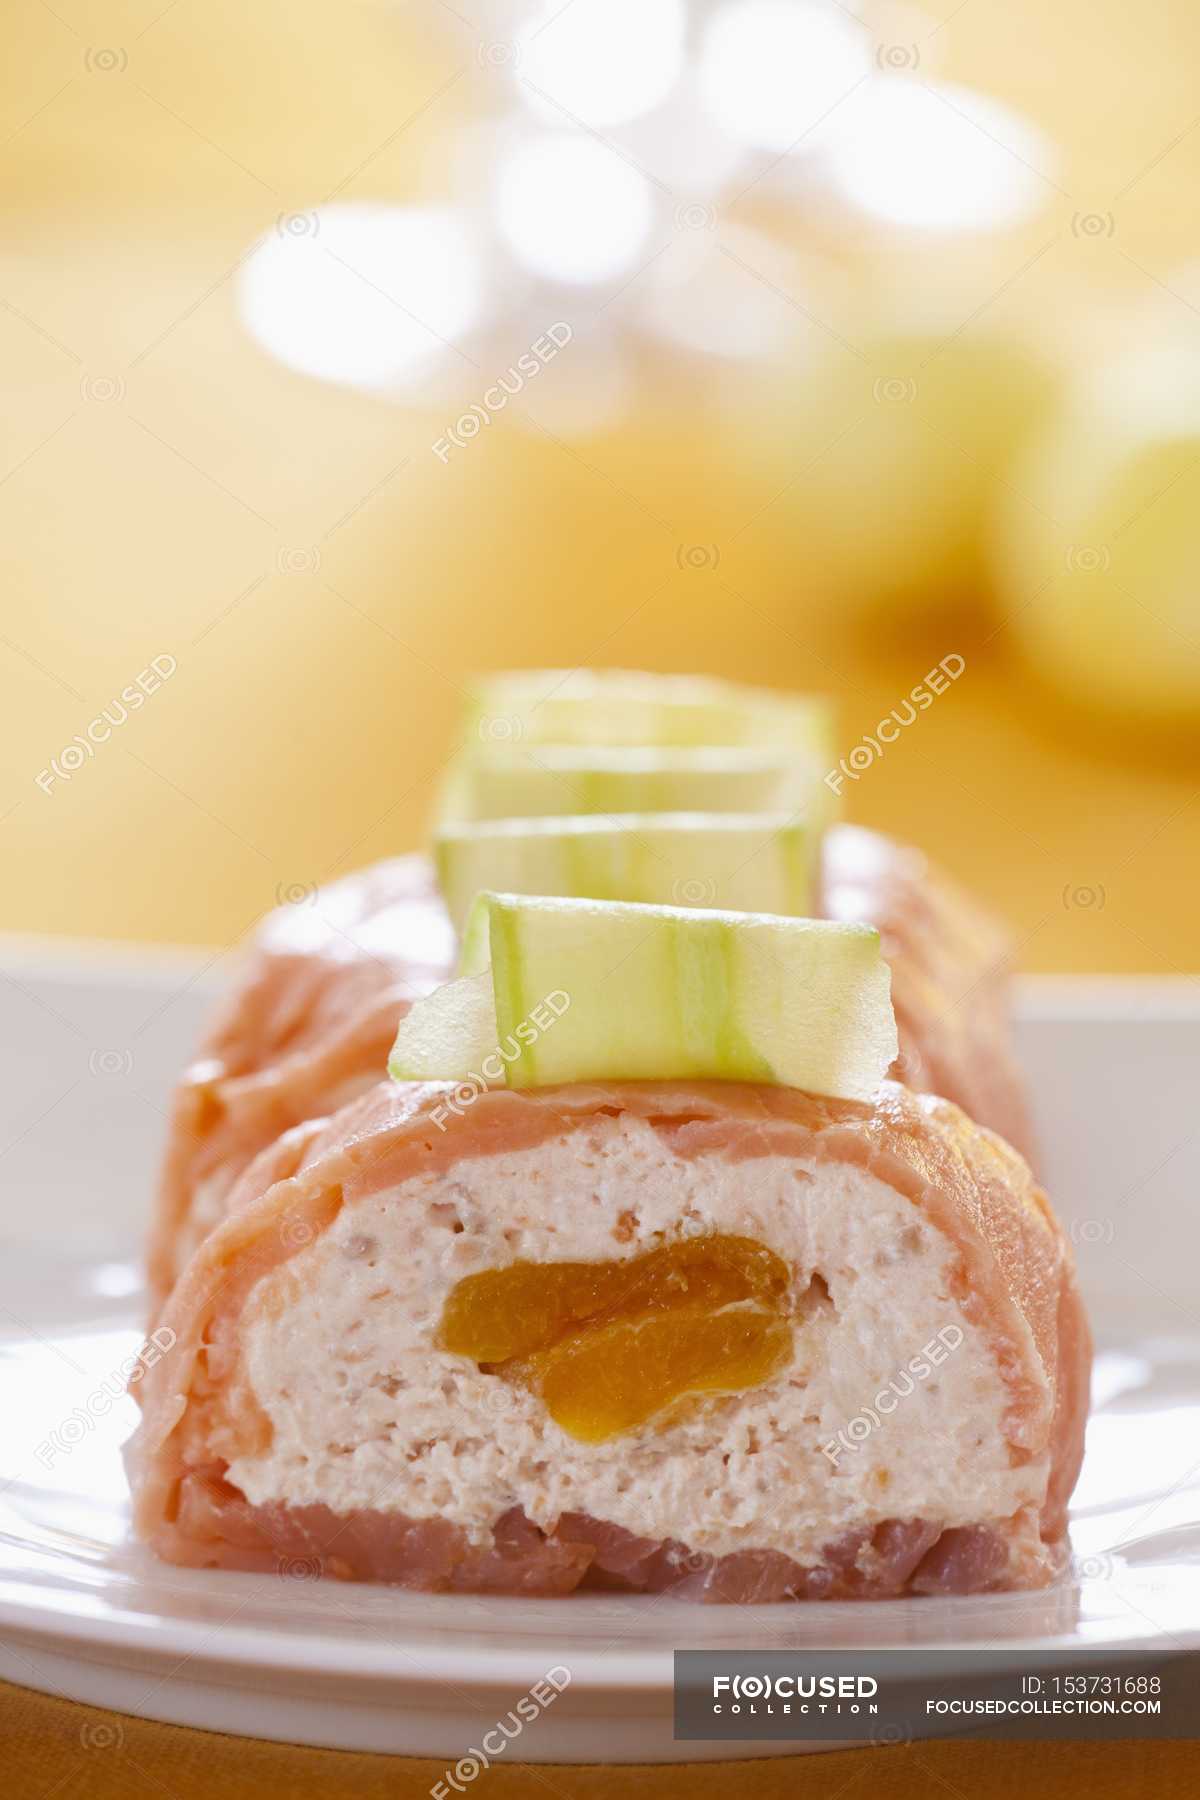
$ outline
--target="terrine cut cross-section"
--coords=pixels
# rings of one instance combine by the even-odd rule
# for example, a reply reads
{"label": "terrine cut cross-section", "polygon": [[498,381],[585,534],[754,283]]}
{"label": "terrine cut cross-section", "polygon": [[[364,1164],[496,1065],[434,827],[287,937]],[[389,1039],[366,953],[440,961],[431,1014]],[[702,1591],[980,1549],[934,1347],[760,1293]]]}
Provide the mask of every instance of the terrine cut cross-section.
{"label": "terrine cut cross-section", "polygon": [[1068,1245],[1023,1159],[952,1104],[886,1081],[870,1102],[825,1099],[782,1087],[676,1079],[461,1093],[450,1083],[380,1083],[334,1118],[298,1126],[264,1150],[240,1179],[227,1214],[191,1256],[160,1317],[176,1343],[139,1384],[144,1416],[131,1452],[138,1529],[164,1559],[197,1566],[274,1570],[301,1558],[324,1574],[437,1590],[563,1594],[591,1584],[738,1602],[986,1591],[1045,1585],[1064,1561],[1066,1506],[1081,1460],[1090,1347]]}

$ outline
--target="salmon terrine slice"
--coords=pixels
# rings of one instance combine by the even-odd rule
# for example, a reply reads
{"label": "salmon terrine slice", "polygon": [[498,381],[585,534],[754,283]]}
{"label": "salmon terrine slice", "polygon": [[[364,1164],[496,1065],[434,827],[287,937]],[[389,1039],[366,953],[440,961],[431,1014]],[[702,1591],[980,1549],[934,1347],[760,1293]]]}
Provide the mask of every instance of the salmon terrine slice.
{"label": "salmon terrine slice", "polygon": [[464,1105],[452,1083],[381,1083],[331,1120],[300,1125],[262,1153],[237,1186],[229,1213],[193,1253],[161,1316],[176,1345],[138,1384],[144,1419],[129,1451],[137,1530],[165,1560],[192,1566],[274,1570],[300,1559],[314,1572],[426,1589],[556,1595],[595,1585],[738,1602],[990,1591],[1046,1585],[1065,1559],[1066,1508],[1081,1458],[1091,1348],[1068,1245],[1022,1157],[951,1104],[887,1081],[867,1104],[736,1082],[663,1081],[486,1090]]}
{"label": "salmon terrine slice", "polygon": [[[450,972],[455,942],[426,858],[412,856],[385,861],[270,915],[251,948],[247,970],[176,1089],[148,1256],[152,1304],[157,1308],[208,1229],[224,1215],[235,1183],[253,1159],[291,1126],[334,1112],[380,1079],[399,1020],[412,999],[430,992]],[[824,834],[820,896],[823,917],[875,924],[890,964],[900,1048],[893,1076],[920,1091],[941,1093],[1031,1157],[1031,1135],[1023,1086],[1011,1049],[1008,1007],[1010,948],[1006,932],[984,910],[930,868],[924,856],[859,827],[838,826]]]}

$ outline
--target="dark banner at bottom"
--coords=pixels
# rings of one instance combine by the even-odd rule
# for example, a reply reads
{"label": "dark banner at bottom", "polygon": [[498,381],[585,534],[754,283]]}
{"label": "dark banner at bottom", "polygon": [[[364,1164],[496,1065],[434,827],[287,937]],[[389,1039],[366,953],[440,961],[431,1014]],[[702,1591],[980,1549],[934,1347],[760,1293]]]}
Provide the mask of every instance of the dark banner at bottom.
{"label": "dark banner at bottom", "polygon": [[1007,1739],[1200,1738],[1200,1655],[1182,1653],[1141,1655],[1005,1650],[994,1648],[952,1650],[897,1649],[815,1652],[675,1651],[675,1738],[721,1740],[818,1740],[885,1744],[949,1733]]}

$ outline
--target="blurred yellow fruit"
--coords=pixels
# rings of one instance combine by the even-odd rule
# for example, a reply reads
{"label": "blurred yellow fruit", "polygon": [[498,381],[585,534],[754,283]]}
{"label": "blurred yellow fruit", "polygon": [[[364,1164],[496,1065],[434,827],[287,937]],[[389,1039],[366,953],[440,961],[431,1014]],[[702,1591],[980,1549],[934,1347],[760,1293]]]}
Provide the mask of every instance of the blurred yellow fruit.
{"label": "blurred yellow fruit", "polygon": [[1103,712],[1139,715],[1171,725],[1200,720],[1200,357],[1166,347],[1092,372],[1043,437],[1014,468],[1001,503],[995,548],[1004,618],[1039,674],[1072,698]]}
{"label": "blurred yellow fruit", "polygon": [[915,331],[860,336],[851,349],[831,345],[797,386],[775,382],[773,401],[788,442],[776,448],[793,479],[772,512],[786,509],[797,534],[804,588],[827,597],[844,612],[872,624],[889,615],[899,621],[975,597],[986,578],[986,531],[995,483],[1038,419],[1054,388],[1050,369],[1015,338]]}

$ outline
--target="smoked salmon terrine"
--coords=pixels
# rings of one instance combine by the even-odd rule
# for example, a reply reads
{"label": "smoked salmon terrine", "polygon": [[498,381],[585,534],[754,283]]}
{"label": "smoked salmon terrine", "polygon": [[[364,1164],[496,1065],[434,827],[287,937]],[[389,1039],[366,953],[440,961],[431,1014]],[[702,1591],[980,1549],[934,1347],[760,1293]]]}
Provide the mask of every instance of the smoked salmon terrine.
{"label": "smoked salmon terrine", "polygon": [[789,1087],[677,1080],[486,1090],[464,1106],[451,1083],[382,1082],[330,1120],[299,1126],[264,1151],[240,1180],[227,1215],[194,1251],[161,1316],[177,1342],[139,1384],[144,1416],[130,1453],[138,1531],[167,1561],[269,1572],[302,1561],[317,1572],[423,1589],[559,1595],[592,1585],[736,1602],[984,1592],[1045,1585],[1064,1561],[1066,1508],[1081,1459],[1090,1348],[1069,1249],[1022,1157],[950,1103],[886,1081],[870,1102],[821,1099]]}
{"label": "smoked salmon terrine", "polygon": [[[157,1308],[208,1229],[225,1215],[235,1183],[254,1157],[290,1127],[338,1109],[377,1082],[399,1019],[410,1003],[445,979],[454,957],[454,936],[425,857],[411,856],[381,863],[270,915],[252,947],[245,974],[180,1082],[175,1096],[148,1257],[152,1302]],[[931,868],[923,855],[861,828],[838,825],[824,833],[819,899],[822,917],[875,924],[889,965],[901,1052],[892,1074],[911,1088],[948,1097],[1032,1159],[1032,1139],[1023,1084],[1013,1056],[1008,1013],[1010,946],[1005,928]]]}
{"label": "smoked salmon terrine", "polygon": [[377,1082],[401,1017],[413,999],[428,993],[444,978],[454,953],[454,937],[424,856],[389,859],[271,911],[250,946],[245,968],[176,1088],[148,1247],[148,1275],[152,1304],[159,1305],[205,1232],[224,1215],[231,1190],[252,1159],[295,1123],[333,1112]]}

